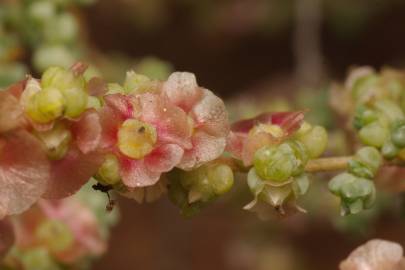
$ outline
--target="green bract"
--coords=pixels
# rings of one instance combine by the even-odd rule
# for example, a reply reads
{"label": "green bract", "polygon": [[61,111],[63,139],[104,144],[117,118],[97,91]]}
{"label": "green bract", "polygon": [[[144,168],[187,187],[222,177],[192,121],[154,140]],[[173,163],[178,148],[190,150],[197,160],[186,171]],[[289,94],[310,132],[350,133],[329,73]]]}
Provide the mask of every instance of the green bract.
{"label": "green bract", "polygon": [[404,118],[404,114],[399,106],[393,101],[386,99],[382,99],[384,100],[378,100],[374,102],[374,106],[376,109],[378,111],[385,115],[390,122],[392,123],[396,121],[403,120]]}
{"label": "green bract", "polygon": [[26,112],[29,117],[36,122],[41,123],[47,123],[52,121],[56,119],[62,115],[66,105],[65,100],[62,94],[58,89],[54,88],[48,88],[40,91],[34,94],[28,101],[26,108]]}
{"label": "green bract", "polygon": [[353,214],[357,213],[364,209],[367,209],[371,207],[375,199],[375,187],[373,182],[367,179],[361,178],[349,173],[343,173],[334,177],[329,183],[329,189],[332,193],[341,198],[341,204],[342,214],[345,215],[350,213]]}
{"label": "green bract", "polygon": [[134,93],[139,94],[148,91],[148,88],[150,80],[147,76],[140,74],[138,74],[133,71],[128,71],[126,75],[126,78],[124,84],[124,88],[126,93]]}
{"label": "green bract", "polygon": [[381,155],[377,149],[373,147],[363,147],[358,151],[354,157],[349,163],[349,172],[350,172],[357,176],[362,177],[369,179],[373,178],[378,170],[382,163],[382,159]]}
{"label": "green bract", "polygon": [[393,125],[391,133],[391,139],[394,145],[399,148],[404,148],[405,146],[405,122],[403,121],[398,121],[393,124]]}
{"label": "green bract", "polygon": [[103,163],[100,167],[95,178],[101,183],[103,184],[110,185],[114,185],[120,182],[121,178],[120,173],[120,167],[119,162],[116,156],[112,154],[107,154]]}
{"label": "green bract", "polygon": [[357,107],[354,118],[353,123],[353,124],[356,129],[360,129],[365,126],[373,122],[378,120],[378,115],[374,110],[370,109],[363,105],[361,105]]}
{"label": "green bract", "polygon": [[256,152],[254,158],[254,167],[258,175],[263,179],[281,183],[285,182],[292,176],[298,175],[302,173],[308,160],[307,150],[302,142],[296,141],[289,141],[279,145],[267,146],[263,147]]}
{"label": "green bract", "polygon": [[389,129],[385,126],[379,122],[373,122],[363,127],[359,132],[359,137],[362,142],[366,145],[377,147],[382,147],[389,137]]}
{"label": "green bract", "polygon": [[305,132],[301,134],[297,135],[297,140],[303,144],[307,150],[308,154],[310,158],[316,158],[320,156],[325,150],[327,146],[328,141],[328,137],[327,132],[325,128],[320,126],[316,126]]}
{"label": "green bract", "polygon": [[399,149],[393,144],[391,140],[387,140],[389,141],[386,141],[381,149],[381,154],[382,154],[384,158],[388,159],[392,159],[396,157],[399,151]]}

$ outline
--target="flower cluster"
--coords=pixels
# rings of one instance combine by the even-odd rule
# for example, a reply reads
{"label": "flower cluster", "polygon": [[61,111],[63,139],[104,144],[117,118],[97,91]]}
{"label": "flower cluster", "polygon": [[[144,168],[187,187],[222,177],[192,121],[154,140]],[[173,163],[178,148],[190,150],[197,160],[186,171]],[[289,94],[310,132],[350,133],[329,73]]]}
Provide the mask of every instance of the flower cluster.
{"label": "flower cluster", "polygon": [[99,194],[89,194],[90,189],[84,188],[75,196],[61,200],[55,201],[40,200],[34,207],[4,224],[11,225],[7,235],[14,236],[14,241],[6,241],[2,239],[1,244],[12,249],[2,259],[1,267],[8,269],[56,269],[62,269],[66,267],[78,269],[87,269],[86,265],[88,265],[94,257],[98,257],[106,251],[109,232],[109,227],[115,223],[117,218],[116,211],[108,214],[100,209],[104,209],[103,201],[106,199]]}
{"label": "flower cluster", "polygon": [[40,81],[30,77],[0,92],[0,179],[2,185],[1,216],[22,213],[41,197],[48,198],[62,198],[74,193],[93,176],[103,185],[139,201],[157,199],[153,194],[165,192],[165,174],[176,167],[185,171],[190,171],[199,168],[220,157],[225,150],[229,129],[228,118],[223,101],[208,90],[198,86],[194,74],[177,72],[172,74],[167,81],[154,81],[144,76],[129,71],[123,85],[105,83],[99,78],[87,78],[84,64],[74,64],[70,70],[58,67],[51,67],[44,72]]}
{"label": "flower cluster", "polygon": [[256,207],[261,209],[260,204],[265,203],[271,205],[282,214],[286,213],[282,205],[294,203],[294,199],[301,195],[305,194],[309,186],[309,177],[304,171],[307,162],[319,156],[325,151],[327,143],[327,134],[325,128],[318,126],[312,126],[304,121],[304,111],[287,112],[268,114],[263,114],[253,119],[238,122],[233,125],[229,137],[228,149],[234,156],[242,161],[244,165],[250,168],[247,178],[248,185],[255,198],[245,209],[250,209]]}

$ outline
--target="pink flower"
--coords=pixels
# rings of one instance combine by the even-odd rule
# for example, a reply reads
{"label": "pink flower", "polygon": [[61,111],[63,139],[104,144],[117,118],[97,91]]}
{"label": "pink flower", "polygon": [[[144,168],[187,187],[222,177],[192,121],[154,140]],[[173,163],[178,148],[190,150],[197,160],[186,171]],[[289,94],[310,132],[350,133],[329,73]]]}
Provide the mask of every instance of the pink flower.
{"label": "pink flower", "polygon": [[304,117],[304,111],[297,111],[295,112],[288,112],[266,113],[260,115],[252,119],[243,120],[237,122],[232,125],[230,135],[229,133],[227,144],[227,150],[237,158],[242,160],[245,166],[252,165],[253,157],[257,150],[266,145],[274,144],[278,144],[290,136],[301,127]]}
{"label": "pink flower", "polygon": [[[30,249],[36,247],[45,247],[59,261],[65,263],[73,263],[87,256],[98,256],[105,252],[107,246],[105,240],[102,236],[99,224],[96,217],[92,211],[75,197],[71,197],[62,200],[54,201],[40,200],[36,206],[16,218],[14,223],[16,235],[16,246],[21,250]],[[62,223],[67,230],[61,233],[70,235],[71,240],[65,243],[66,246],[61,249],[59,245],[57,250],[54,247],[52,241],[58,241],[58,239],[45,239],[40,235],[41,227],[54,221]]]}
{"label": "pink flower", "polygon": [[[101,127],[98,114],[94,109],[86,110],[78,119],[59,119],[47,125],[41,125],[35,124],[25,116],[21,101],[22,96],[27,83],[27,79],[13,85],[4,91],[0,92],[0,201],[0,219],[6,215],[18,214],[26,210],[41,197],[52,198],[63,198],[74,193],[95,174],[103,159],[102,153],[98,151],[98,144],[101,138]],[[58,135],[52,135],[51,139],[40,139],[57,127],[55,123],[65,128],[71,137],[66,154],[58,160],[50,159],[48,155],[54,143],[64,139]]]}
{"label": "pink flower", "polygon": [[189,139],[191,132],[191,128],[188,121],[187,116],[181,109],[169,103],[167,99],[161,97],[160,95],[151,93],[145,93],[135,96],[126,96],[119,94],[109,95],[105,96],[105,106],[101,112],[101,117],[103,128],[103,132],[102,147],[115,155],[119,161],[121,179],[126,186],[131,188],[151,186],[158,182],[161,174],[169,171],[180,162],[184,152],[183,147],[190,145]]}
{"label": "pink flower", "polygon": [[226,145],[226,138],[229,132],[228,115],[224,104],[222,100],[207,89],[199,87],[193,74],[185,72],[174,72],[162,86],[162,95],[168,99],[173,104],[181,108],[188,116],[192,124],[191,147],[185,147],[185,151],[182,159],[178,167],[185,170],[189,170],[201,166],[202,164],[217,158],[223,153]]}

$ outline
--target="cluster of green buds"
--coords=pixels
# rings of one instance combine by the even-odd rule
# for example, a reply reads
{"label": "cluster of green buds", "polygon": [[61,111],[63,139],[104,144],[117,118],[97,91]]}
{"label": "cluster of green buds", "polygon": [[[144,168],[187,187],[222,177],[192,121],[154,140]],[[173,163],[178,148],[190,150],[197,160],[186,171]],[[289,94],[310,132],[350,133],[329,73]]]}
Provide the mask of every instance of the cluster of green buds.
{"label": "cluster of green buds", "polygon": [[358,131],[358,135],[361,141],[364,145],[376,147],[380,150],[384,158],[389,159],[399,158],[401,159],[405,158],[405,151],[401,151],[405,146],[405,116],[404,112],[405,88],[405,78],[393,71],[387,70],[379,74],[370,71],[362,76],[360,76],[352,82],[350,90],[355,108],[353,123],[354,128]]}
{"label": "cluster of green buds", "polygon": [[[300,196],[306,193],[309,187],[309,176],[305,171],[305,167],[310,159],[318,157],[325,151],[327,144],[327,132],[322,126],[312,126],[307,123],[303,123],[300,129],[295,133],[293,137],[279,144],[273,145],[268,145],[261,148],[255,153],[253,165],[248,174],[248,185],[256,200],[262,201],[271,205],[283,213],[283,204],[290,200],[294,201]],[[251,207],[255,204],[250,204],[247,208]]]}
{"label": "cluster of green buds", "polygon": [[58,65],[66,67],[72,65],[77,57],[80,57],[81,52],[81,48],[76,44],[79,33],[79,23],[77,19],[70,10],[71,6],[86,4],[90,4],[94,0],[79,0],[75,1],[69,0],[56,1],[50,0],[41,0],[33,1],[20,1],[0,4],[0,9],[4,9],[4,16],[0,16],[0,25],[3,24],[5,29],[10,30],[10,36],[13,36],[15,32],[19,33],[19,38],[18,42],[24,50],[32,51],[33,58],[32,63],[36,70],[41,71],[52,65]]}
{"label": "cluster of green buds", "polygon": [[232,188],[234,181],[234,177],[232,169],[227,165],[215,161],[191,171],[185,171],[177,169],[169,173],[170,184],[169,185],[169,197],[174,204],[181,209],[181,213],[186,216],[191,216],[199,212],[200,209],[220,196],[228,192]]}
{"label": "cluster of green buds", "polygon": [[341,199],[341,215],[355,214],[365,209],[369,209],[374,203],[376,195],[375,183],[371,180],[375,177],[378,170],[382,164],[383,159],[379,151],[375,147],[366,146],[357,151],[355,155],[348,164],[348,168],[347,172],[342,173],[334,177],[329,183],[329,190]]}
{"label": "cluster of green buds", "polygon": [[22,100],[27,116],[33,121],[40,124],[44,124],[49,123],[59,118],[64,117],[70,119],[77,118],[88,108],[89,98],[86,87],[86,79],[81,75],[75,74],[72,70],[68,70],[60,67],[51,67],[44,72],[42,77],[40,83],[34,79],[30,79],[23,94]]}

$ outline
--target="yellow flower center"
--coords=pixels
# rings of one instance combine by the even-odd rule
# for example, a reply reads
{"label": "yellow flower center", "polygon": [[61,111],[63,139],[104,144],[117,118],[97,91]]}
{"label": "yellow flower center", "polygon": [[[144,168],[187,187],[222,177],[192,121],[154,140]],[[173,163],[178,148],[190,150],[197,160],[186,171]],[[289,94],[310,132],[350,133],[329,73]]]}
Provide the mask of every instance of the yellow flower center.
{"label": "yellow flower center", "polygon": [[135,119],[127,119],[122,125],[118,132],[118,146],[121,152],[127,156],[134,159],[141,159],[152,151],[157,140],[157,133],[155,128],[151,125]]}
{"label": "yellow flower center", "polygon": [[273,137],[278,138],[284,136],[284,132],[281,127],[277,125],[267,124],[257,124],[249,133],[249,135],[253,135],[258,133],[261,132],[267,133],[272,135]]}

